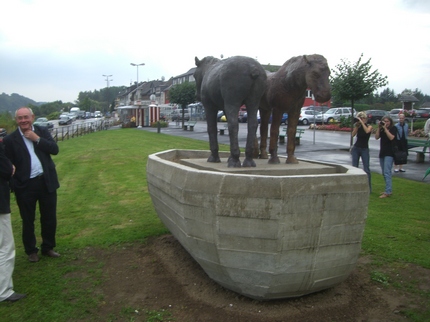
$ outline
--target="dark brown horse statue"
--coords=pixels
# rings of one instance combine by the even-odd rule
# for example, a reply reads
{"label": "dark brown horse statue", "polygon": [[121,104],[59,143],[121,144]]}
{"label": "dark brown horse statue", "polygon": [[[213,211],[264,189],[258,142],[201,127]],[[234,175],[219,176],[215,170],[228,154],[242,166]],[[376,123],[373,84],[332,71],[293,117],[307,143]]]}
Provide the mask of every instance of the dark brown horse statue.
{"label": "dark brown horse statue", "polygon": [[311,89],[316,101],[321,103],[329,101],[331,97],[330,85],[329,80],[330,70],[326,60],[322,55],[306,55],[294,57],[285,62],[281,68],[275,73],[268,73],[267,82],[267,88],[260,104],[260,114],[261,118],[260,131],[261,140],[260,143],[260,158],[267,159],[268,157],[266,149],[267,145],[267,140],[268,126],[271,113],[272,119],[270,134],[269,152],[270,156],[269,163],[274,164],[280,163],[277,153],[277,144],[280,126],[283,113],[288,113],[287,141],[287,158],[286,163],[299,163],[294,155],[295,147],[295,137],[301,109],[304,102],[307,88]]}
{"label": "dark brown horse statue", "polygon": [[[257,116],[258,109],[261,98],[266,89],[266,73],[262,66],[255,60],[249,57],[235,56],[224,60],[220,60],[213,57],[206,57],[200,60],[195,56],[195,63],[197,67],[194,73],[197,91],[197,98],[203,105],[205,109],[211,154],[207,161],[210,162],[220,162],[217,133],[217,114],[218,110],[224,110],[227,119],[230,142],[230,156],[228,160],[228,167],[255,167],[256,165],[253,159],[253,147],[258,125]],[[246,104],[248,116],[248,130],[244,161],[242,165],[239,159],[240,151],[238,141],[238,114],[240,107]]]}

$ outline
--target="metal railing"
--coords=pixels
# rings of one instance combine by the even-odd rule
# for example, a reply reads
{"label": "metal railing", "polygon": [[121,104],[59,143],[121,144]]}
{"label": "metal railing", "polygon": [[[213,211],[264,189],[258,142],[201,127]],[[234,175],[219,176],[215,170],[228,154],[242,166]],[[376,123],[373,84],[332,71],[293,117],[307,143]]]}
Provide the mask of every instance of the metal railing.
{"label": "metal railing", "polygon": [[88,122],[57,127],[51,130],[51,134],[56,142],[61,141],[67,140],[76,137],[81,136],[95,132],[104,130],[108,130],[110,128],[114,125],[114,120],[107,119],[109,120],[97,120],[93,122]]}

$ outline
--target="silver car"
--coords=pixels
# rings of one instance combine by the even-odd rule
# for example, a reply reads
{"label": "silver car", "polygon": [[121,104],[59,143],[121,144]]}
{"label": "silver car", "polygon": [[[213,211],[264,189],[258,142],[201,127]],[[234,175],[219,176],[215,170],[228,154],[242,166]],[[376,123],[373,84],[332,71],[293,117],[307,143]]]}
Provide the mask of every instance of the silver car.
{"label": "silver car", "polygon": [[321,115],[317,115],[316,120],[317,123],[329,123],[335,121],[339,121],[342,116],[344,117],[348,117],[352,116],[352,108],[350,107],[334,107],[336,108],[331,108]]}
{"label": "silver car", "polygon": [[307,125],[314,122],[314,118],[321,116],[322,113],[321,112],[308,109],[303,110],[302,108],[299,119],[299,124]]}

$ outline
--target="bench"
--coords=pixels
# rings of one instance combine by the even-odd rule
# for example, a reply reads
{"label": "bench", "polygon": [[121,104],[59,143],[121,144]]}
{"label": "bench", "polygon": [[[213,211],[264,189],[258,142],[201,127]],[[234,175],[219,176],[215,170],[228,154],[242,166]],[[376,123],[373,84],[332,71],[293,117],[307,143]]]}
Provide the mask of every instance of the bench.
{"label": "bench", "polygon": [[192,131],[193,131],[195,124],[196,126],[197,121],[189,121],[184,123],[184,127],[183,130],[187,130],[189,126],[191,132]]}
{"label": "bench", "polygon": [[[284,144],[285,142],[285,138],[287,135],[287,127],[283,127],[279,132],[279,142],[280,144]],[[302,135],[305,131],[304,129],[296,129],[295,145],[300,145],[300,140]]]}
{"label": "bench", "polygon": [[408,151],[417,153],[416,158],[416,162],[419,163],[423,163],[425,159],[425,153],[429,153],[430,151],[430,141],[429,139],[425,140],[419,139],[409,139],[408,137],[408,146],[412,146],[412,147],[408,149]]}
{"label": "bench", "polygon": [[219,131],[219,135],[223,135],[226,133],[224,132],[228,130],[228,124],[224,124],[223,129],[222,127]]}

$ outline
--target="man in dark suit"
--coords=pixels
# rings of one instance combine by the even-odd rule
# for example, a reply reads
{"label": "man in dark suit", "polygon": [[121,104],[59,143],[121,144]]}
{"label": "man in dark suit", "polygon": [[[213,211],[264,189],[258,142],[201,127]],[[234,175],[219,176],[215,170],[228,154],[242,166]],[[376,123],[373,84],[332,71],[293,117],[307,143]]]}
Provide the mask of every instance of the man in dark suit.
{"label": "man in dark suit", "polygon": [[6,154],[16,169],[11,181],[16,198],[22,220],[22,237],[25,250],[30,262],[39,262],[38,250],[34,228],[35,215],[37,201],[39,204],[42,240],[41,249],[42,255],[59,258],[60,254],[54,251],[57,220],[56,216],[57,194],[56,190],[59,186],[55,165],[51,157],[58,154],[59,148],[46,127],[33,126],[35,116],[29,107],[20,107],[14,115],[19,128],[3,139]]}

